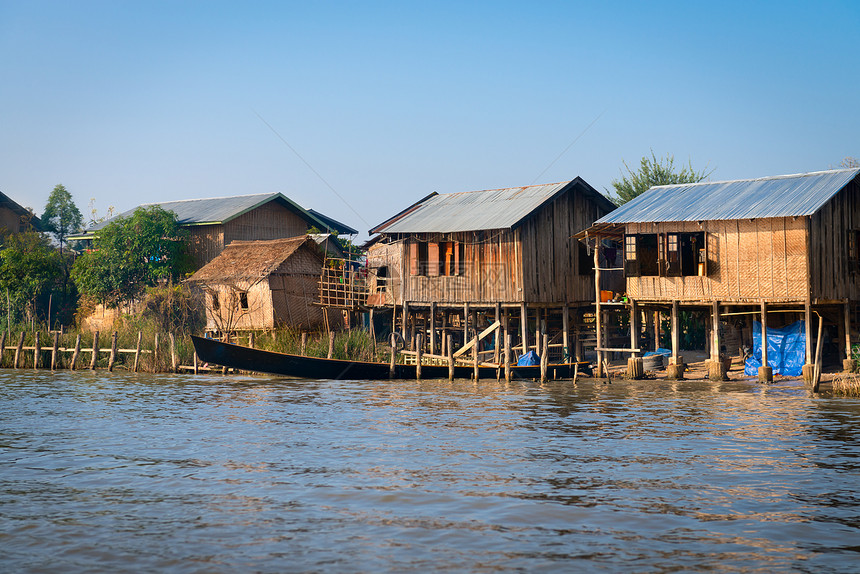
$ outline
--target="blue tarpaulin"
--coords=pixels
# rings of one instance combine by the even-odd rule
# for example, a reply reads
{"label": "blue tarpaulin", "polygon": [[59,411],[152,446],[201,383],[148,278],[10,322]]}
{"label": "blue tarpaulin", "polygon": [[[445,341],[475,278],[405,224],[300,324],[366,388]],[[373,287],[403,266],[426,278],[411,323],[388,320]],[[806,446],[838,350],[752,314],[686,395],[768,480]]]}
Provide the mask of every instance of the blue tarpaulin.
{"label": "blue tarpaulin", "polygon": [[[767,343],[768,365],[773,368],[773,373],[788,376],[800,376],[805,362],[806,345],[805,336],[805,321],[798,321],[782,328],[767,327]],[[762,366],[761,331],[761,323],[756,321],[753,325],[753,355],[745,361],[745,374],[749,376],[757,376],[758,368]]]}
{"label": "blue tarpaulin", "polygon": [[519,358],[517,362],[517,366],[540,365],[540,358],[534,351],[530,351]]}

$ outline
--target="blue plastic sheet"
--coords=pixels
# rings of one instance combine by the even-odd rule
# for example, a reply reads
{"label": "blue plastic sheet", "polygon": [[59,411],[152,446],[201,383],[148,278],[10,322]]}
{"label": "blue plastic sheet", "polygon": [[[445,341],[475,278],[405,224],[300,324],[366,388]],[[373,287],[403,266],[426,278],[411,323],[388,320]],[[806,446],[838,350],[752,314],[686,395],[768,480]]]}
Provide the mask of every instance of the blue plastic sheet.
{"label": "blue plastic sheet", "polygon": [[534,351],[530,351],[519,358],[517,362],[517,366],[540,365],[540,358]]}
{"label": "blue plastic sheet", "polygon": [[[769,327],[767,331],[767,343],[768,365],[773,369],[773,373],[788,376],[800,376],[805,362],[806,346],[804,321],[798,321],[782,328]],[[753,355],[745,361],[745,375],[750,376],[756,376],[762,364],[761,333],[761,323],[756,321],[753,324]]]}

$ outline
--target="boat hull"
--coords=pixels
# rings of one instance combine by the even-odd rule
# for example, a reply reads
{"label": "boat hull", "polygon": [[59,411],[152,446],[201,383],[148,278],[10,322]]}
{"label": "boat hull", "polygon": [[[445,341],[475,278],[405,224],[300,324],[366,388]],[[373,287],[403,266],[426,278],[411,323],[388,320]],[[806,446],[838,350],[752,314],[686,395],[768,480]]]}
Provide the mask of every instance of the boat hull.
{"label": "boat hull", "polygon": [[[390,365],[385,363],[309,357],[250,348],[192,335],[192,340],[198,359],[205,362],[240,370],[266,373],[306,379],[325,379],[342,380],[417,379],[416,365],[396,364],[391,374]],[[421,378],[448,378],[450,368],[446,365],[422,365]],[[540,377],[540,366],[511,366],[512,377],[533,379]],[[569,377],[573,374],[574,364],[563,364],[549,366],[549,375],[554,376]],[[472,378],[474,371],[473,366],[455,366],[455,378]],[[481,366],[478,373],[481,378],[496,378],[499,370],[495,367]],[[586,365],[580,364],[580,374],[591,373]]]}

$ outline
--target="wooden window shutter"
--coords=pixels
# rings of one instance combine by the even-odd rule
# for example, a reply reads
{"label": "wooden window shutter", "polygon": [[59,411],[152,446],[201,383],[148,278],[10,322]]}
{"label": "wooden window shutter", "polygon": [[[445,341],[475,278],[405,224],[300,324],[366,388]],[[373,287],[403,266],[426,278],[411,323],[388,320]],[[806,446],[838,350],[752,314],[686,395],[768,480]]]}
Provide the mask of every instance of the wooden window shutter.
{"label": "wooden window shutter", "polygon": [[409,254],[410,276],[417,276],[419,273],[419,248],[418,244],[413,242],[414,243],[409,243]]}
{"label": "wooden window shutter", "polygon": [[657,235],[657,252],[658,276],[665,277],[667,274],[668,268],[667,247],[667,234],[661,233]]}
{"label": "wooden window shutter", "polygon": [[624,271],[627,276],[639,276],[640,272],[637,250],[637,235],[625,235],[624,254]]}
{"label": "wooden window shutter", "polygon": [[428,245],[428,250],[427,273],[428,276],[439,276],[440,263],[439,248],[439,244],[435,242],[430,242]]}
{"label": "wooden window shutter", "polygon": [[666,248],[667,276],[681,276],[682,272],[681,265],[680,236],[676,233],[669,233],[666,238],[667,243]]}
{"label": "wooden window shutter", "polygon": [[462,244],[459,242],[453,242],[454,258],[454,275],[462,275],[460,264],[461,266],[461,252],[460,252]]}

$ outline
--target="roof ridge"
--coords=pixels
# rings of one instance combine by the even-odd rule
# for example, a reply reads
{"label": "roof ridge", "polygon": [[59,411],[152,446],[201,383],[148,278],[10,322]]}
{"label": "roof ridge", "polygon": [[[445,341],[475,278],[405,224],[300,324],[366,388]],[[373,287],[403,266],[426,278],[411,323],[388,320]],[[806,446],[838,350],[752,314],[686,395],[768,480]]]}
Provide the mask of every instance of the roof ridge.
{"label": "roof ridge", "polygon": [[216,197],[184,199],[155,202],[140,204],[139,207],[158,205],[169,203],[184,203],[198,201],[204,201],[251,197],[261,197],[278,195],[283,193],[279,192],[272,192],[270,193],[244,194],[240,195],[222,196]]}
{"label": "roof ridge", "polygon": [[463,191],[459,192],[439,193],[438,196],[460,195],[464,194],[492,192],[503,191],[515,189],[526,189],[538,187],[543,187],[567,184],[571,183],[574,180],[567,180],[567,181],[539,184],[532,184],[524,186],[512,186],[503,188]]}
{"label": "roof ridge", "polygon": [[831,173],[853,172],[860,172],[860,168],[842,168],[840,169],[822,170],[811,172],[805,172],[753,178],[743,178],[731,180],[709,181],[704,181],[687,183],[669,184],[654,186],[651,188],[665,188],[685,186],[697,186],[723,184],[746,182],[769,181],[784,179],[807,177]]}

